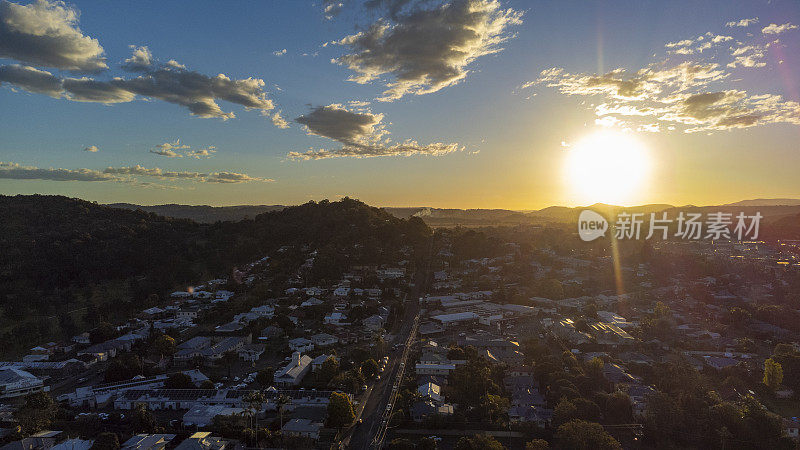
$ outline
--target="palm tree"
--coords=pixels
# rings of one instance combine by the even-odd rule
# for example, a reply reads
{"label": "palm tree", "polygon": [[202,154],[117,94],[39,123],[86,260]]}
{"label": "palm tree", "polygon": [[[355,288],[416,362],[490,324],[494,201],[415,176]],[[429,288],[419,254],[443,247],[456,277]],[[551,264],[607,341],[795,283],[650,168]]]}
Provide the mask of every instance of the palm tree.
{"label": "palm tree", "polygon": [[[280,428],[282,431],[283,423],[283,418],[284,406],[290,402],[289,397],[284,394],[279,394],[276,400],[276,404],[279,415]],[[283,434],[280,435],[283,436]]]}

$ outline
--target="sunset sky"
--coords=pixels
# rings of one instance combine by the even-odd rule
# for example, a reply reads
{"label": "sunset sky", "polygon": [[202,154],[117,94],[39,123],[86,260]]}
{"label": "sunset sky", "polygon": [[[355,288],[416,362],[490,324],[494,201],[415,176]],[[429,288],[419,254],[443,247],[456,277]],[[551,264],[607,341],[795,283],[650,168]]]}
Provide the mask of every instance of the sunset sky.
{"label": "sunset sky", "polygon": [[[689,1],[374,0],[239,2],[1,2],[0,7],[0,194],[59,194],[106,203],[235,205],[242,204],[294,204],[346,195],[379,206],[536,209],[552,205],[576,206],[601,201],[628,204],[660,203],[709,205],[751,198],[800,197],[800,3],[795,0]],[[617,190],[593,189],[594,183],[606,183]]]}

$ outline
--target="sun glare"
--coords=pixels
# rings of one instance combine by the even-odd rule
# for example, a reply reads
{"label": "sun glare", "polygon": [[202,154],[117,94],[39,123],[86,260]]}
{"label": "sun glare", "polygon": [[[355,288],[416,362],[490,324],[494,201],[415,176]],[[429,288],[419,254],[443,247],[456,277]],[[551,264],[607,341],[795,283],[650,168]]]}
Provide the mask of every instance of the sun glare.
{"label": "sun glare", "polygon": [[569,188],[573,200],[580,204],[603,203],[625,205],[638,198],[649,171],[650,165],[649,156],[646,148],[631,135],[610,131],[600,131],[584,138],[569,148],[565,164],[565,181]]}

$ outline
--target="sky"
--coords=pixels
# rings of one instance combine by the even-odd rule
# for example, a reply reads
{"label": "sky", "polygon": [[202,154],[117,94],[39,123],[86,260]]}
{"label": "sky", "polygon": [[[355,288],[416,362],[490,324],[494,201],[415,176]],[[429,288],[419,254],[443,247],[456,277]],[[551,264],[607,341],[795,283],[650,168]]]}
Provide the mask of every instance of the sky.
{"label": "sky", "polygon": [[794,0],[653,1],[409,0],[309,0],[237,3],[203,1],[181,2],[0,2],[0,194],[59,194],[103,203],[239,205],[244,204],[291,204],[349,196],[377,206],[532,209],[555,205],[579,206],[599,201],[628,205],[652,203],[711,205],[753,198],[800,198],[800,151],[800,4]]}

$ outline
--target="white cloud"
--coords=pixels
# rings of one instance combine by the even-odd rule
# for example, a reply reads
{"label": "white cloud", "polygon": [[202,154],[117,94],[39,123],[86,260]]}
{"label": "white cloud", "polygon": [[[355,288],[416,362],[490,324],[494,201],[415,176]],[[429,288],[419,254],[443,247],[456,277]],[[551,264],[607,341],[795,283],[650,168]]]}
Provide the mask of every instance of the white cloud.
{"label": "white cloud", "polygon": [[283,48],[285,49],[278,50],[273,52],[273,55],[278,56],[282,56],[286,54],[287,53],[287,49]]}
{"label": "white cloud", "polygon": [[91,145],[84,148],[83,151],[88,152],[94,153],[99,152],[99,148],[98,147],[94,145]]}
{"label": "white cloud", "polygon": [[180,139],[177,139],[173,142],[167,142],[157,145],[148,151],[151,153],[169,158],[179,158],[188,157],[197,159],[208,158],[212,157],[215,152],[216,154],[216,147],[210,146],[204,148],[192,150],[190,146],[180,142]]}
{"label": "white cloud", "polygon": [[84,35],[78,26],[80,12],[60,1],[38,0],[26,6],[2,0],[0,4],[0,57],[15,59],[25,63],[78,72],[98,72],[108,68],[104,55],[104,50],[96,39]]}
{"label": "white cloud", "polygon": [[392,77],[379,100],[391,101],[409,94],[419,95],[435,92],[462,81],[468,74],[467,66],[477,58],[502,51],[500,45],[512,36],[508,31],[509,26],[521,23],[521,13],[511,9],[502,9],[498,0],[455,0],[429,9],[420,6],[373,23],[367,30],[343,38],[334,43],[349,47],[352,52],[333,60],[339,64],[345,66],[357,73],[349,79],[359,83],[368,83],[386,75]]}
{"label": "white cloud", "polygon": [[288,121],[282,116],[281,111],[278,111],[271,115],[271,120],[273,124],[277,127],[282,129],[286,129],[290,127]]}
{"label": "white cloud", "polygon": [[138,47],[131,44],[132,56],[124,61],[122,68],[125,70],[132,72],[145,72],[151,70],[154,63],[152,54],[147,46]]}
{"label": "white cloud", "polygon": [[762,31],[763,34],[779,34],[783,33],[787,31],[798,29],[798,26],[790,23],[786,23],[781,25],[778,25],[772,22],[771,24],[763,28]]}
{"label": "white cloud", "polygon": [[759,19],[756,17],[754,18],[748,18],[742,19],[738,21],[731,21],[726,23],[726,27],[748,27],[749,25],[757,23]]}

